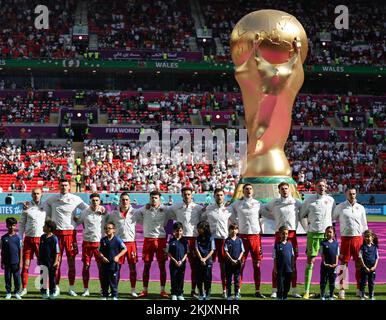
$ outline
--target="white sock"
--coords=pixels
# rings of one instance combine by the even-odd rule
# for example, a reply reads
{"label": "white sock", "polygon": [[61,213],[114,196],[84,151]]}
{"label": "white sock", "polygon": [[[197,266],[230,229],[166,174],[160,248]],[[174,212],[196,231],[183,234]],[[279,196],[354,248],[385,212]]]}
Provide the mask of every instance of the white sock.
{"label": "white sock", "polygon": [[131,293],[135,293],[135,288],[131,288]]}
{"label": "white sock", "polygon": [[272,288],[272,293],[277,293],[277,288]]}
{"label": "white sock", "polygon": [[69,286],[69,290],[75,291],[74,288],[74,286]]}
{"label": "white sock", "polygon": [[84,291],[88,291],[89,289],[88,288],[84,288]]}
{"label": "white sock", "polygon": [[161,286],[160,289],[161,287],[161,291],[165,291],[165,286]]}
{"label": "white sock", "polygon": [[297,287],[293,287],[292,290],[292,294],[296,294],[297,292]]}

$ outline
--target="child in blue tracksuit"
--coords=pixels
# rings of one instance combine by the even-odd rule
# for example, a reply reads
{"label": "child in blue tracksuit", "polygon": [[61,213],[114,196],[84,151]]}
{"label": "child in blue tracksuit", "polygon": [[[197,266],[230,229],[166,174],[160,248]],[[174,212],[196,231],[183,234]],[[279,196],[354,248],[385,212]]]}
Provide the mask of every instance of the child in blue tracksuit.
{"label": "child in blue tracksuit", "polygon": [[215,250],[215,243],[214,239],[211,235],[210,227],[208,221],[200,221],[197,226],[197,230],[199,235],[196,240],[195,251],[197,258],[196,264],[197,286],[199,290],[199,300],[209,300],[210,298],[211,287],[212,277],[212,269],[213,263],[212,256]]}
{"label": "child in blue tracksuit", "polygon": [[105,228],[106,236],[102,238],[100,242],[99,255],[101,261],[100,268],[100,278],[103,300],[107,300],[109,293],[109,288],[111,289],[111,293],[114,300],[118,300],[118,287],[120,266],[119,261],[120,257],[124,255],[127,251],[126,247],[122,240],[119,237],[115,236],[115,225],[112,223],[106,223]]}
{"label": "child in blue tracksuit", "polygon": [[8,230],[6,234],[2,236],[0,241],[1,255],[1,268],[4,269],[4,273],[6,293],[5,299],[10,299],[11,297],[12,276],[14,281],[14,294],[17,299],[21,299],[21,296],[19,295],[20,287],[20,271],[22,267],[22,256],[21,252],[22,248],[22,239],[17,235],[16,230],[17,221],[14,217],[6,219],[6,226]]}
{"label": "child in blue tracksuit", "polygon": [[[43,284],[41,291],[43,299],[48,299],[46,298],[55,299],[56,281],[56,277],[55,277],[58,265],[59,265],[60,251],[58,238],[53,233],[56,229],[56,222],[49,220],[45,222],[43,228],[44,234],[40,237],[39,252],[38,265],[47,267],[49,287],[49,296],[47,293],[47,289]],[[44,268],[40,272],[44,274]]]}
{"label": "child in blue tracksuit", "polygon": [[183,236],[183,226],[181,222],[177,222],[173,224],[173,237],[169,240],[168,245],[166,250],[170,259],[170,263],[169,268],[170,268],[171,288],[171,300],[184,300],[183,293],[183,288],[186,265],[186,261],[188,252],[188,244],[187,240]]}
{"label": "child in blue tracksuit", "polygon": [[242,264],[242,258],[245,251],[242,240],[237,236],[238,232],[238,225],[233,223],[229,225],[229,237],[225,241],[224,245],[224,249],[226,256],[225,266],[227,289],[227,299],[232,300],[231,288],[232,286],[232,277],[234,278],[235,294],[235,300],[240,300],[240,291],[239,293],[240,285],[240,276]]}
{"label": "child in blue tracksuit", "polygon": [[330,226],[325,229],[325,239],[321,241],[320,246],[321,261],[320,280],[320,291],[321,299],[325,301],[325,291],[328,280],[329,286],[329,299],[334,301],[334,291],[336,275],[336,268],[338,264],[339,254],[340,256],[339,245],[335,238],[335,232],[334,227]]}
{"label": "child in blue tracksuit", "polygon": [[294,268],[294,252],[293,247],[291,243],[287,241],[289,229],[283,225],[279,230],[280,236],[280,241],[274,245],[273,255],[274,263],[274,271],[277,276],[277,299],[282,300],[287,300],[288,292],[289,292],[292,275]]}
{"label": "child in blue tracksuit", "polygon": [[361,273],[360,288],[361,300],[365,300],[365,290],[366,282],[368,282],[369,299],[375,300],[374,294],[374,290],[375,282],[374,284],[375,276],[375,272],[379,260],[378,247],[378,239],[376,235],[370,230],[366,230],[364,233],[364,242],[361,247],[359,253],[359,259],[361,266]]}

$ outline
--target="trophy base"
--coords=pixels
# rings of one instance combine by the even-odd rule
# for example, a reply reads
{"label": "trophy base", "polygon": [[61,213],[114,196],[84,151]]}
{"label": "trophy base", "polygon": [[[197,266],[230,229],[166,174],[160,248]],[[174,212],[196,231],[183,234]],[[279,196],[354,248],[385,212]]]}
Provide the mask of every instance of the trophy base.
{"label": "trophy base", "polygon": [[239,199],[243,197],[243,186],[248,183],[252,185],[254,190],[254,198],[265,204],[275,198],[281,197],[278,191],[278,185],[282,182],[286,182],[289,184],[291,193],[293,198],[301,200],[303,199],[298,191],[296,182],[291,177],[285,176],[277,176],[275,177],[267,177],[245,178],[241,178],[238,184],[233,196],[232,201]]}

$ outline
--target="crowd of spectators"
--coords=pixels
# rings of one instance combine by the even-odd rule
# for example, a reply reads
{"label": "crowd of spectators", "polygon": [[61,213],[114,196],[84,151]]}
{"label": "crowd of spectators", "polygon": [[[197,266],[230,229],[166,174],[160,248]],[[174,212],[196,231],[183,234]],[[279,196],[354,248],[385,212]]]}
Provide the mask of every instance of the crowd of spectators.
{"label": "crowd of spectators", "polygon": [[355,185],[359,191],[363,193],[376,192],[381,192],[385,190],[385,170],[382,166],[380,161],[382,154],[385,154],[386,149],[383,144],[370,145],[365,143],[351,142],[347,143],[327,142],[311,143],[305,142],[294,142],[288,141],[286,145],[286,154],[290,161],[293,176],[301,190],[310,191],[313,187],[316,180],[320,178],[326,178],[331,192],[343,193],[347,185]]}
{"label": "crowd of spectators", "polygon": [[10,0],[1,2],[0,11],[0,59],[33,58],[73,58],[76,54],[76,48],[72,44],[70,30],[74,23],[74,16],[76,4],[76,0],[54,1],[45,4],[49,7],[49,29],[37,29],[34,23],[36,16],[34,10],[37,5],[46,3],[41,1],[33,0]]}
{"label": "crowd of spectators", "polygon": [[[84,148],[84,163],[81,171],[83,190],[89,192],[148,192],[155,189],[170,193],[179,193],[183,187],[190,186],[198,193],[210,191],[221,185],[229,195],[233,193],[240,177],[241,165],[240,157],[218,161],[209,161],[208,154],[197,155],[191,152],[185,156],[180,153],[163,154],[161,149],[145,150],[143,142],[135,141],[124,143],[112,142],[102,143],[97,140],[86,140]],[[333,141],[315,142],[288,141],[285,150],[292,169],[292,173],[300,191],[313,191],[315,181],[320,178],[326,178],[329,185],[329,192],[342,193],[347,185],[355,185],[361,193],[381,192],[385,190],[385,166],[381,162],[385,160],[386,150],[384,144],[369,144],[365,142],[351,142],[345,143]],[[50,190],[56,190],[58,179],[75,174],[74,165],[74,151],[70,145],[58,146],[39,140],[34,144],[23,141],[18,145],[8,140],[1,139],[0,144],[0,186],[3,190],[16,191],[25,191],[36,186],[45,187]],[[173,144],[170,150],[174,150]]]}
{"label": "crowd of spectators", "polygon": [[335,118],[341,122],[340,126],[358,128],[374,127],[374,120],[382,127],[385,120],[385,102],[382,97],[370,96],[356,96],[349,93],[346,95],[298,95],[293,108],[292,119],[294,125],[313,127],[331,126],[327,118]]}
{"label": "crowd of spectators", "polygon": [[[232,194],[238,182],[240,175],[240,161],[218,162],[214,161],[210,165],[205,156],[199,159],[191,155],[191,164],[186,164],[187,159],[181,156],[167,156],[159,152],[152,152],[151,156],[143,151],[143,145],[135,141],[121,145],[115,142],[111,144],[102,144],[95,140],[90,140],[85,146],[85,168],[83,174],[86,191],[100,191],[117,192],[122,191],[147,192],[157,188],[164,192],[177,193],[185,186],[190,186],[197,192],[213,191],[216,186],[223,186],[228,193]],[[365,143],[317,142],[296,142],[288,141],[286,145],[286,153],[289,159],[293,172],[293,177],[297,181],[300,191],[313,191],[315,182],[318,178],[327,178],[331,192],[342,193],[346,185],[356,185],[359,191],[364,193],[385,191],[385,169],[380,161],[381,157],[386,154],[386,148],[381,144],[370,145]]]}
{"label": "crowd of spectators", "polygon": [[[349,2],[349,29],[336,29],[334,22],[338,16],[335,12],[336,6],[341,5],[339,1],[322,0],[310,6],[308,0],[292,1],[279,0],[274,2],[267,0],[257,2],[252,0],[234,1],[225,5],[223,1],[211,0],[200,0],[200,7],[206,29],[211,29],[215,38],[219,38],[224,50],[222,54],[214,52],[214,60],[230,62],[229,44],[231,31],[237,22],[247,13],[261,9],[270,8],[285,11],[293,15],[303,24],[309,39],[309,52],[306,64],[351,65],[385,65],[386,34],[382,8],[384,3],[380,0],[365,2],[358,0]],[[197,35],[189,3],[179,0],[159,1],[143,0],[107,1],[93,0],[87,2],[88,24],[89,34],[97,34],[97,51],[107,49],[130,50],[148,50],[152,52],[191,51],[190,38]],[[11,0],[3,3],[0,8],[0,59],[21,58],[81,58],[84,50],[77,52],[77,46],[72,40],[71,29],[74,25],[77,0],[55,1],[43,1]],[[36,16],[34,9],[37,4],[46,4],[50,11],[49,30],[35,28],[34,23]]]}
{"label": "crowd of spectators", "polygon": [[210,0],[212,1],[200,0],[201,8],[205,18],[207,28],[212,29],[213,37],[219,37],[224,49],[224,54],[215,58],[220,61],[230,61],[230,49],[229,45],[230,35],[236,23],[246,14],[257,10],[270,8],[287,12],[295,16],[302,24],[307,34],[309,41],[309,51],[306,64],[353,65],[385,65],[385,54],[386,45],[385,34],[385,26],[382,9],[383,2],[378,0],[367,3],[358,0],[350,2],[348,6],[349,12],[349,30],[336,28],[334,22],[338,16],[335,12],[335,8],[342,3],[337,1],[322,0],[309,5],[309,1],[304,0],[298,1],[291,1],[281,0],[273,2],[269,0],[265,0],[257,2],[250,0],[232,2],[225,6],[222,1]]}
{"label": "crowd of spectators", "polygon": [[59,145],[54,145],[50,143],[45,144],[43,140],[39,139],[33,144],[24,140],[18,145],[9,140],[1,139],[0,142],[0,186],[3,190],[16,191],[28,191],[33,187],[45,187],[51,190],[57,188],[58,179],[71,176],[73,168],[74,152],[71,146],[67,145],[63,146]]}
{"label": "crowd of spectators", "polygon": [[54,98],[52,95],[52,90],[49,94],[36,91],[30,91],[26,97],[10,95],[4,98],[0,97],[0,118],[2,122],[14,123],[23,122],[36,122],[45,123],[49,122],[50,113],[55,113],[59,112],[59,109],[63,107],[73,107],[74,103],[72,99],[60,98]]}
{"label": "crowd of spectators", "polygon": [[228,193],[232,194],[238,182],[239,172],[239,161],[215,161],[209,162],[205,155],[200,157],[192,154],[188,156],[190,160],[181,155],[165,155],[160,151],[144,152],[143,144],[133,141],[123,145],[116,143],[105,145],[91,139],[85,146],[85,167],[83,173],[84,180],[87,191],[103,191],[116,192],[125,190],[130,191],[147,192],[157,188],[163,192],[178,193],[184,186],[190,186],[197,192],[213,191],[215,187],[222,186]]}
{"label": "crowd of spectators", "polygon": [[89,96],[87,99],[89,106],[98,108],[103,112],[107,113],[109,123],[118,124],[124,123],[127,124],[158,124],[163,121],[170,121],[175,124],[191,124],[191,120],[190,115],[206,110],[236,110],[239,115],[243,114],[243,108],[240,95],[217,94],[208,92],[200,94],[193,93],[177,92],[164,93],[162,92],[148,96],[139,92],[130,94],[119,94],[101,93],[98,95]]}
{"label": "crowd of spectators", "polygon": [[146,0],[105,1],[95,0],[89,1],[88,14],[90,31],[98,34],[99,49],[111,48],[114,49],[148,49],[164,51],[191,51],[189,48],[189,38],[195,35],[194,28],[194,21],[190,12],[190,7],[188,3],[177,0],[160,0],[156,1]]}

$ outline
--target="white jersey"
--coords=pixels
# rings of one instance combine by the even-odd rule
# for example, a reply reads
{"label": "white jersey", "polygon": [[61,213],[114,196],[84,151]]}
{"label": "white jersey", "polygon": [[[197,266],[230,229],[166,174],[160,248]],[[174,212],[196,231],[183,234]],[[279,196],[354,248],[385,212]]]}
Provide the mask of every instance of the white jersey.
{"label": "white jersey", "polygon": [[275,220],[275,231],[278,232],[280,227],[285,226],[290,230],[296,231],[297,229],[300,218],[300,209],[302,204],[299,200],[295,199],[291,196],[285,198],[282,197],[274,199],[269,202],[262,207],[261,212],[262,216],[266,218]]}
{"label": "white jersey", "polygon": [[183,224],[184,237],[197,237],[198,235],[197,228],[197,224],[200,222],[202,210],[203,207],[193,202],[192,202],[187,205],[185,203],[181,203],[175,204],[171,206],[167,209],[170,215],[170,219],[173,219]]}
{"label": "white jersey", "polygon": [[19,225],[19,236],[23,239],[23,234],[28,237],[40,237],[43,233],[43,227],[45,223],[46,217],[46,213],[42,204],[36,204],[32,200],[31,205],[28,209],[23,211],[21,217]]}
{"label": "white jersey", "polygon": [[226,239],[229,235],[228,227],[229,223],[229,220],[232,215],[233,211],[232,207],[225,207],[224,204],[220,206],[216,204],[212,204],[207,207],[205,211],[202,215],[202,220],[206,220],[209,223],[212,236],[216,239]]}
{"label": "white jersey", "polygon": [[360,204],[356,202],[352,205],[347,200],[337,205],[333,212],[333,219],[339,220],[340,228],[340,232],[341,236],[358,236],[362,235],[364,231],[368,230],[365,208]]}
{"label": "white jersey", "polygon": [[239,233],[248,235],[255,234],[261,234],[260,215],[261,204],[258,200],[252,199],[242,199],[237,201],[232,204],[233,214],[232,212],[231,220],[235,222],[239,225]]}
{"label": "white jersey", "polygon": [[64,195],[60,194],[52,196],[45,201],[44,207],[47,213],[47,218],[49,218],[55,222],[57,226],[57,230],[74,230],[77,224],[73,221],[73,217],[75,214],[77,209],[83,210],[89,207],[84,203],[82,199],[78,196],[74,195],[70,193]]}
{"label": "white jersey", "polygon": [[84,227],[83,232],[83,241],[92,242],[100,242],[103,232],[103,224],[104,216],[99,212],[95,212],[90,207],[82,211],[77,222],[79,224],[83,223]]}
{"label": "white jersey", "polygon": [[166,234],[165,227],[166,224],[169,219],[169,215],[167,209],[162,205],[157,208],[151,207],[147,210],[145,205],[134,214],[134,220],[139,223],[143,224],[143,233],[145,238],[166,238]]}
{"label": "white jersey", "polygon": [[303,203],[300,209],[300,219],[307,217],[308,223],[308,228],[307,232],[324,233],[326,228],[329,226],[332,226],[332,212],[335,207],[335,200],[331,196],[315,194],[307,198]]}
{"label": "white jersey", "polygon": [[116,235],[121,238],[123,242],[134,242],[136,234],[136,221],[134,215],[135,212],[134,207],[130,206],[125,218],[121,213],[120,209],[112,211],[109,215],[106,216],[106,223],[110,222],[114,223],[116,230]]}

